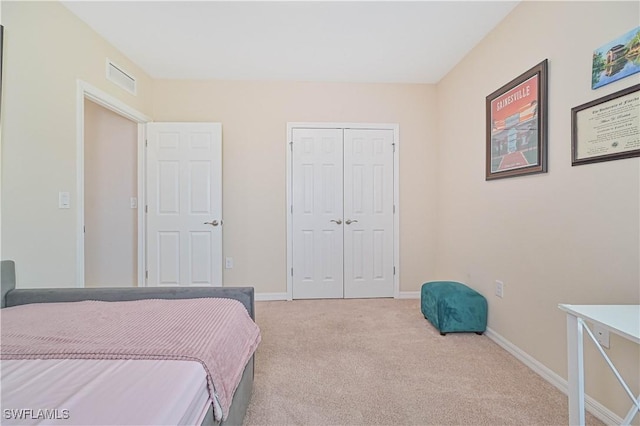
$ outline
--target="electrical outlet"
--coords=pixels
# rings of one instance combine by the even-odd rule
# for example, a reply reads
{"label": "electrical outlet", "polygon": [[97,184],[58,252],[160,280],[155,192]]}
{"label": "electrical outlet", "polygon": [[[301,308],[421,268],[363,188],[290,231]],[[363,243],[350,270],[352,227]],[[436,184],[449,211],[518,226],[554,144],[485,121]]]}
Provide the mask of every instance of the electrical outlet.
{"label": "electrical outlet", "polygon": [[233,258],[231,257],[226,257],[225,260],[225,268],[228,269],[232,269],[233,267]]}
{"label": "electrical outlet", "polygon": [[500,298],[503,298],[504,294],[504,284],[502,281],[496,280],[495,283],[495,295]]}
{"label": "electrical outlet", "polygon": [[609,331],[601,326],[600,325],[594,324],[593,329],[593,334],[595,335],[596,339],[600,344],[602,346],[605,348],[610,348],[610,346]]}

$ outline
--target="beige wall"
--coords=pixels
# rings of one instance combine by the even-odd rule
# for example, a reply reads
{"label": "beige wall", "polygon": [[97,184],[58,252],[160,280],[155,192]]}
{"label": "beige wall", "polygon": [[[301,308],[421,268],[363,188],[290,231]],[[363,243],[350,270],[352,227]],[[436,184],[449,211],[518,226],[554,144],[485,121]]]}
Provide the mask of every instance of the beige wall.
{"label": "beige wall", "polygon": [[[640,159],[636,158],[576,167],[571,166],[570,108],[640,82],[639,74],[591,91],[591,57],[594,49],[639,25],[640,4],[636,2],[523,2],[493,31],[437,86],[439,155],[438,167],[437,273],[439,277],[467,281],[489,298],[489,327],[563,377],[567,377],[565,315],[556,307],[560,303],[583,304],[640,304]],[[549,58],[549,173],[485,182],[485,96],[545,58]],[[587,392],[622,417],[632,405],[590,346],[587,351]],[[635,394],[639,391],[639,347],[612,336],[608,352],[626,375]],[[505,282],[505,295],[502,300],[493,295],[495,279]]]}
{"label": "beige wall", "polygon": [[435,202],[436,186],[435,87],[430,85],[309,83],[282,82],[178,81],[160,80],[155,82],[154,115],[155,121],[204,121],[221,122],[223,129],[223,206],[224,228],[223,247],[224,255],[234,257],[234,269],[224,271],[224,285],[255,285],[257,292],[286,293],[286,123],[295,121],[400,123],[400,291],[417,291],[422,283],[432,277],[435,271]]}
{"label": "beige wall", "polygon": [[[16,261],[17,276],[21,287],[74,286],[76,282],[76,210],[77,206],[76,147],[76,80],[81,79],[117,98],[144,113],[150,112],[152,82],[148,76],[58,2],[22,2],[2,1],[2,22],[5,27],[2,135],[2,257]],[[138,96],[133,96],[109,82],[105,76],[105,63],[107,56],[118,63],[138,78]],[[58,209],[58,191],[71,192],[71,209]]]}
{"label": "beige wall", "polygon": [[113,287],[136,286],[138,281],[137,270],[138,209],[131,209],[130,199],[137,196],[137,151],[138,133],[137,124],[90,101],[85,100],[84,192],[85,218],[85,287]]}

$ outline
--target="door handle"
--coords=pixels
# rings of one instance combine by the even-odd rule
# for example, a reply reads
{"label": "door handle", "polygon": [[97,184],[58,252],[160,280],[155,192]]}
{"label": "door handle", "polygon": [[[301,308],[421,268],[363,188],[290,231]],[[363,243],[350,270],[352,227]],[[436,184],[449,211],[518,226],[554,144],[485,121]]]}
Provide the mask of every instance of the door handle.
{"label": "door handle", "polygon": [[358,220],[351,220],[349,219],[345,221],[346,225],[350,225],[352,223],[358,222]]}
{"label": "door handle", "polygon": [[336,220],[330,220],[330,222],[335,222],[337,225],[341,225],[342,224],[342,220],[340,219]]}
{"label": "door handle", "polygon": [[216,220],[214,220],[210,222],[204,222],[204,224],[210,225],[215,227],[219,225],[218,221]]}

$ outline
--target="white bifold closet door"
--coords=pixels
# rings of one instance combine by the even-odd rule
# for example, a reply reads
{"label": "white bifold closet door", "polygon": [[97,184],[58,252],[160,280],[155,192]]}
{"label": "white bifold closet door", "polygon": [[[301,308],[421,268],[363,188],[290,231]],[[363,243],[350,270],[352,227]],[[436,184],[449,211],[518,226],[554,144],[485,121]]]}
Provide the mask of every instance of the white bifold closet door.
{"label": "white bifold closet door", "polygon": [[147,128],[147,286],[222,286],[222,200],[221,123],[148,123]]}
{"label": "white bifold closet door", "polygon": [[393,130],[371,129],[293,129],[292,151],[293,225],[293,298],[344,298],[393,297]]}
{"label": "white bifold closet door", "polygon": [[366,130],[344,129],[344,259],[344,298],[385,297],[393,297],[393,175],[393,130]]}

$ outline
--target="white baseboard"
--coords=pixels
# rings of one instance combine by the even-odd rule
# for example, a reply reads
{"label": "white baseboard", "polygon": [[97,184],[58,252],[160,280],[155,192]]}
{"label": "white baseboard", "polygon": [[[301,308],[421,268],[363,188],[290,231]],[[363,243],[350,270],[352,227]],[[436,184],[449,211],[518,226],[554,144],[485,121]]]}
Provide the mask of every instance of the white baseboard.
{"label": "white baseboard", "polygon": [[410,292],[399,292],[397,297],[395,298],[400,299],[420,299],[420,291],[412,291]]}
{"label": "white baseboard", "polygon": [[[487,328],[485,335],[526,365],[528,367],[557,388],[566,395],[568,394],[568,382],[556,373],[538,361],[490,328]],[[585,395],[585,406],[586,410],[608,425],[622,425],[623,419],[605,407],[590,396]]]}
{"label": "white baseboard", "polygon": [[257,301],[270,301],[287,300],[287,294],[286,292],[284,293],[255,293],[254,297],[256,302]]}
{"label": "white baseboard", "polygon": [[[286,292],[284,293],[255,293],[254,298],[255,296],[255,301],[269,301],[288,300],[288,296]],[[397,299],[420,299],[420,291],[416,291],[412,292],[402,292],[398,293]]]}

